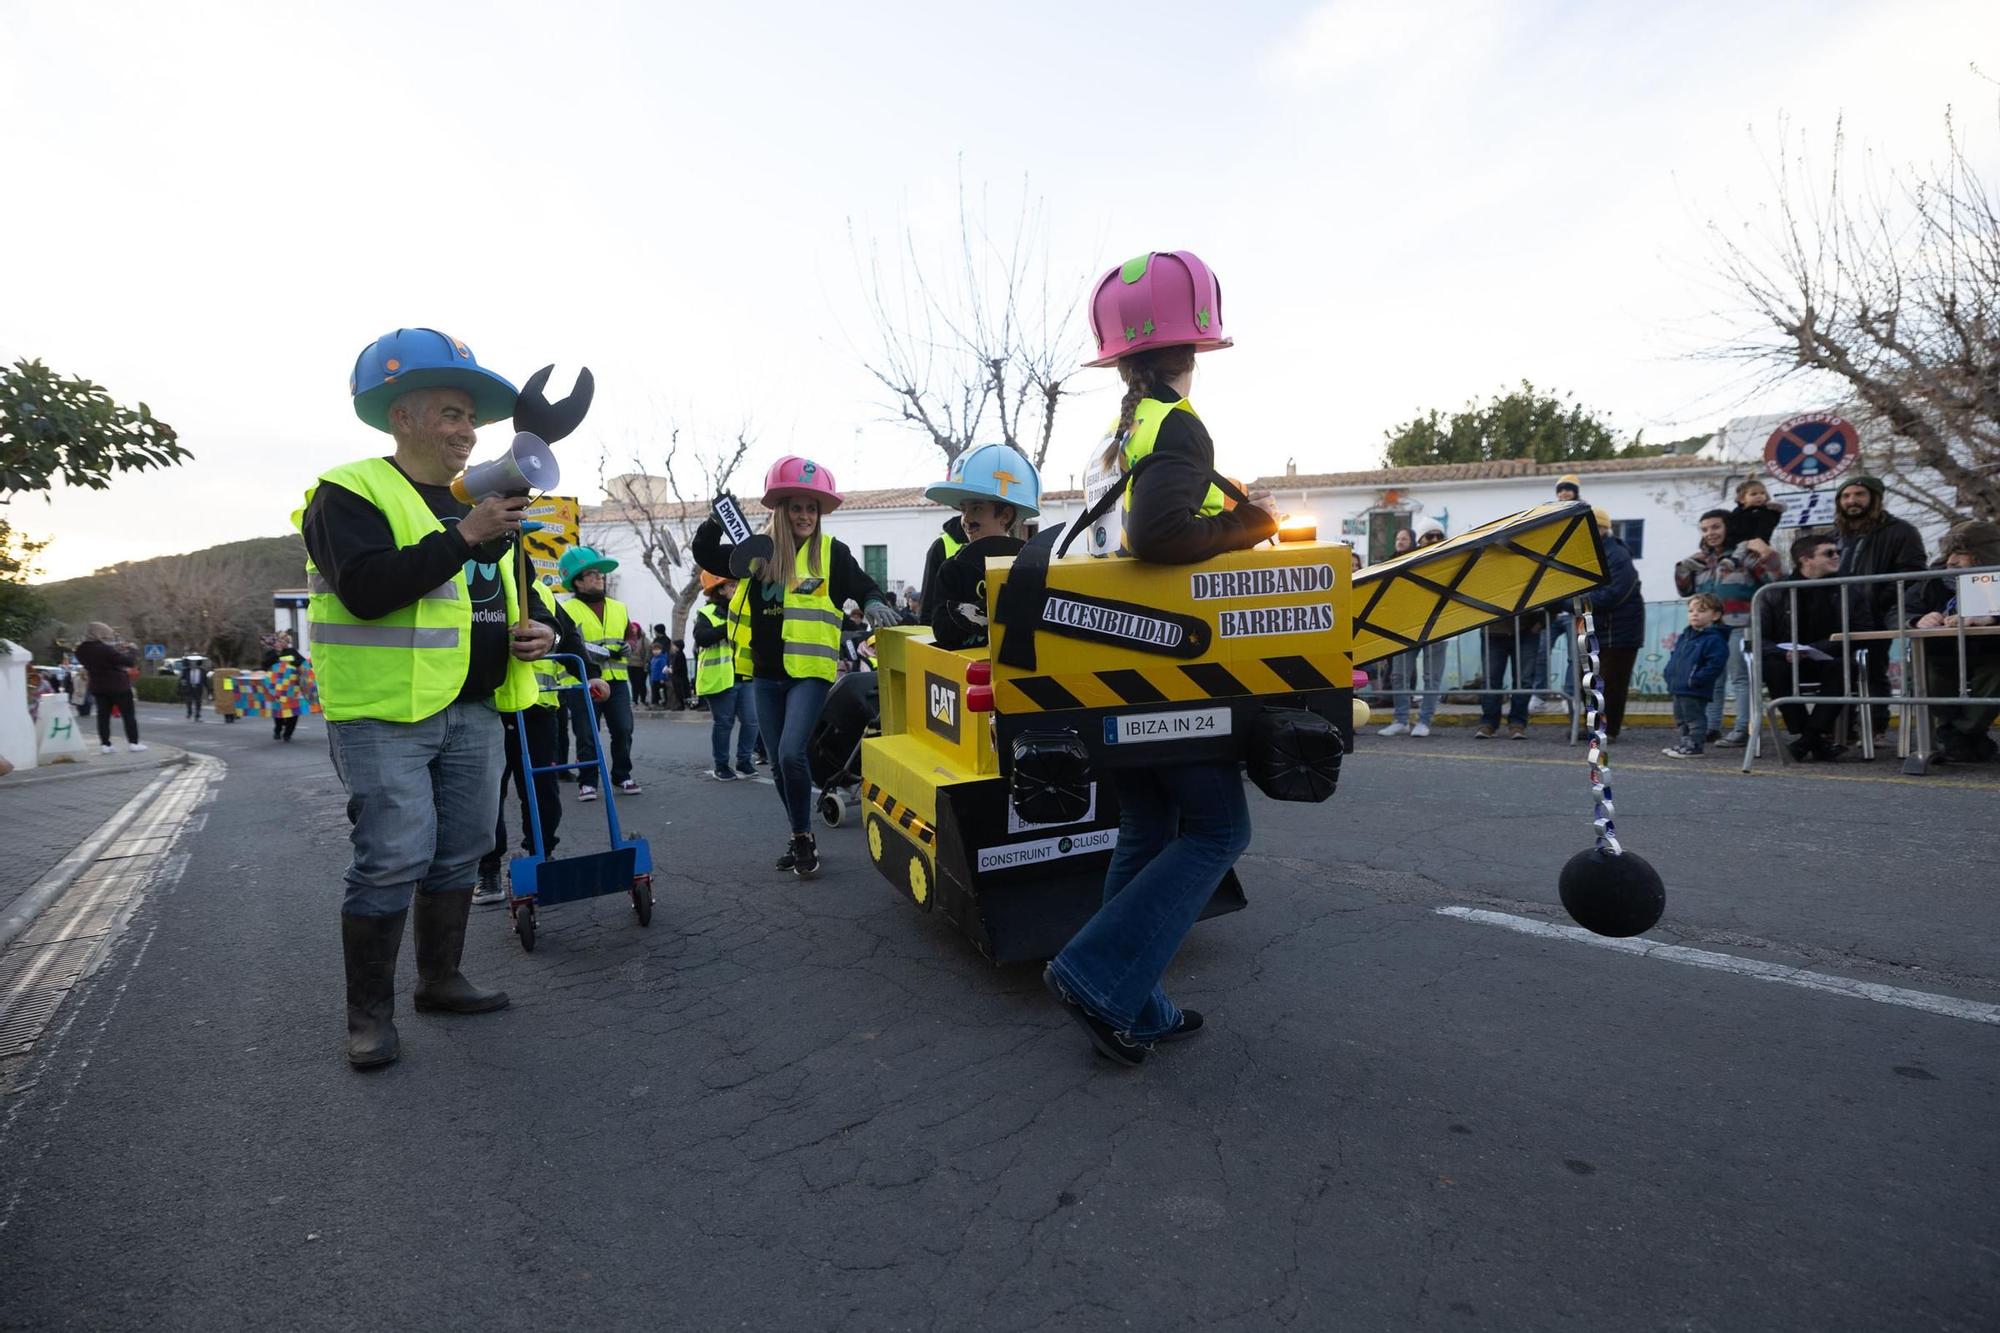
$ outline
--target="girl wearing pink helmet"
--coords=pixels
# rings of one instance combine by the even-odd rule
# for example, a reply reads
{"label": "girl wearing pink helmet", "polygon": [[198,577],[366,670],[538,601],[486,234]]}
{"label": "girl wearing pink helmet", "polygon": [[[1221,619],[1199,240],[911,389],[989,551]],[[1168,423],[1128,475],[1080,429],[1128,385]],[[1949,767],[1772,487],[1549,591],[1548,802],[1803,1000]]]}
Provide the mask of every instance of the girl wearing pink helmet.
{"label": "girl wearing pink helmet", "polygon": [[[790,455],[775,462],[765,477],[763,504],[771,512],[765,535],[745,542],[756,554],[731,606],[731,618],[748,617],[749,635],[737,637],[737,675],[751,677],[760,732],[789,822],[790,839],[775,867],[804,879],[818,875],[820,864],[810,826],[813,796],[807,744],[838,669],[842,631],[841,605],[850,598],[860,604],[871,627],[899,624],[902,620],[844,543],[823,531],[821,518],[843,502],[831,472],[809,459]],[[730,578],[731,548],[724,546],[721,524],[712,517],[700,526],[691,545],[697,564],[714,575]]]}
{"label": "girl wearing pink helmet", "polygon": [[[1239,765],[1233,761],[1116,769],[1106,775],[1122,809],[1118,844],[1107,874],[1101,907],[1045,969],[1044,982],[1104,1056],[1124,1065],[1139,1065],[1158,1041],[1185,1038],[1201,1028],[1201,1015],[1177,1007],[1159,985],[1165,970],[1218,884],[1250,841],[1250,823]],[[1187,400],[1198,352],[1232,345],[1222,326],[1219,284],[1198,256],[1183,251],[1149,253],[1107,273],[1095,289],[1091,312],[1100,354],[1091,365],[1116,367],[1127,389],[1094,471],[1129,477],[1122,544],[1132,557],[1155,563],[1191,564],[1255,545],[1276,533],[1275,509],[1269,492],[1253,491],[1232,509],[1225,505],[1210,434]]]}

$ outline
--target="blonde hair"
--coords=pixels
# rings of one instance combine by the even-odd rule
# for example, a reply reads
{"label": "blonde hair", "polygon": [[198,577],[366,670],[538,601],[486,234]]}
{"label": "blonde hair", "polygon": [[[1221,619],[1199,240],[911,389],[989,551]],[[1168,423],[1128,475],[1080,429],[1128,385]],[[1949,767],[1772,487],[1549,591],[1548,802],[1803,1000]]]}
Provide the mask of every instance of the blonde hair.
{"label": "blonde hair", "polygon": [[[785,497],[778,508],[771,511],[767,525],[767,533],[772,538],[773,554],[756,576],[767,586],[781,586],[789,583],[796,570],[798,547],[789,519],[789,505],[792,497]],[[813,577],[823,577],[826,571],[821,568],[821,543],[816,540],[820,533],[824,515],[817,512],[817,500],[812,544],[808,554],[808,569]]]}
{"label": "blonde hair", "polygon": [[1138,406],[1153,390],[1166,388],[1170,381],[1193,370],[1196,349],[1193,345],[1183,344],[1144,351],[1118,361],[1117,369],[1127,389],[1121,400],[1118,421],[1098,461],[1098,470],[1108,470],[1118,465],[1126,441],[1132,428]]}

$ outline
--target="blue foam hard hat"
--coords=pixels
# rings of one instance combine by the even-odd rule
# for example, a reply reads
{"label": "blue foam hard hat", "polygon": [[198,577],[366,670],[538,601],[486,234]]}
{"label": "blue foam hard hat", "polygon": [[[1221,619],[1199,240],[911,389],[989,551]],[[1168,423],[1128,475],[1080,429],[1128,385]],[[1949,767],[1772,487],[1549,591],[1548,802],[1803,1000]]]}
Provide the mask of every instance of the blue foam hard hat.
{"label": "blue foam hard hat", "polygon": [[360,352],[349,381],[357,416],[372,427],[388,433],[390,404],[401,394],[418,389],[440,387],[463,390],[472,398],[475,419],[482,424],[511,418],[519,393],[507,379],[479,365],[466,343],[430,328],[400,328],[375,340]]}
{"label": "blue foam hard hat", "polygon": [[1013,505],[1023,517],[1039,514],[1040,484],[1037,469],[1019,450],[1004,444],[994,443],[970,448],[953,460],[946,480],[926,488],[925,495],[930,501],[955,507],[968,501],[982,500]]}

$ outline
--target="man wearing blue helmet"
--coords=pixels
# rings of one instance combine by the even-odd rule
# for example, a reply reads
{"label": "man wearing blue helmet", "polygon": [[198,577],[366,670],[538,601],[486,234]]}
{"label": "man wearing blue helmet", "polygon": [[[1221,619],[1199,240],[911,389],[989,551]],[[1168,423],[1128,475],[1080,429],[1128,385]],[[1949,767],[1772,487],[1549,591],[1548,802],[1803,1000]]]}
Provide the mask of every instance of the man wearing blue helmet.
{"label": "man wearing blue helmet", "polygon": [[505,1007],[505,993],[478,989],[459,971],[476,867],[492,844],[504,745],[496,710],[513,712],[534,702],[538,688],[529,662],[546,655],[556,640],[552,617],[515,587],[509,541],[519,534],[526,498],[491,497],[470,505],[453,497],[450,484],[469,459],[478,425],[512,416],[517,393],[507,380],[479,365],[467,345],[433,329],[398,329],[363,350],[349,384],[357,417],[395,438],[394,455],[364,458],[323,472],[294,516],[307,545],[311,639],[332,759],[347,791],[353,851],[341,914],[347,997],[347,1058],[357,1069],[388,1064],[400,1054],[394,1011],[395,972],[405,920],[414,913],[418,1009],[472,1014]]}
{"label": "man wearing blue helmet", "polygon": [[[960,578],[951,578],[954,596],[946,596],[944,566],[968,546],[994,538],[1018,540],[1020,523],[1039,514],[1040,482],[1036,468],[1017,448],[996,442],[969,448],[952,461],[946,480],[926,488],[926,498],[959,510],[927,553],[919,614],[932,626],[940,646],[961,647],[985,641],[984,616],[968,618],[961,614]],[[986,547],[979,552],[981,566],[986,555],[1009,553]]]}

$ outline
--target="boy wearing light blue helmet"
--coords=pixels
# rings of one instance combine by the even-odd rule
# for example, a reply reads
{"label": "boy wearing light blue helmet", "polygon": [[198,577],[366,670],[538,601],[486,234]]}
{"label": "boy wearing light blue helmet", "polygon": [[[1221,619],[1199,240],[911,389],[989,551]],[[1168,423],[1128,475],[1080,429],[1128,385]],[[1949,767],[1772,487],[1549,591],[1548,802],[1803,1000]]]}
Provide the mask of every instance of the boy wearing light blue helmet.
{"label": "boy wearing light blue helmet", "polygon": [[1039,514],[1040,480],[1036,468],[1020,451],[1007,444],[974,445],[953,460],[946,479],[925,489],[926,498],[959,510],[927,553],[919,612],[927,622],[933,622],[938,608],[934,598],[941,566],[968,545],[988,537],[1017,537],[1021,521]]}

